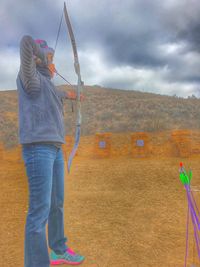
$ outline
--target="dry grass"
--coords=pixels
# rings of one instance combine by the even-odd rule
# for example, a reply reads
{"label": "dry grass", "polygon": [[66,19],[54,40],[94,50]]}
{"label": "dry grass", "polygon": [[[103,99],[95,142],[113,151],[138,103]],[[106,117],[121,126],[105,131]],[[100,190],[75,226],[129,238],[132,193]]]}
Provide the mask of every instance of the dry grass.
{"label": "dry grass", "polygon": [[[82,104],[83,123],[82,124],[82,135],[92,135],[98,132],[126,132],[143,131],[152,132],[176,129],[200,129],[199,117],[200,103],[199,99],[186,99],[150,93],[144,93],[131,90],[126,91],[124,90],[108,89],[96,86],[85,86],[84,90],[85,98]],[[14,146],[18,143],[18,122],[17,118],[18,108],[18,99],[17,91],[0,91],[0,125],[1,129],[0,136],[0,142],[4,142],[7,148]],[[72,113],[70,101],[64,99],[64,121],[67,135],[74,134],[76,117],[76,107],[74,107],[74,113]],[[70,86],[60,86],[59,90],[63,90],[66,91],[71,89]]]}
{"label": "dry grass", "polygon": [[[92,267],[145,267],[149,266],[160,267],[176,267],[183,266],[185,247],[186,199],[184,189],[178,178],[178,164],[181,159],[177,158],[147,159],[116,158],[104,159],[97,159],[77,157],[73,163],[72,171],[69,176],[66,172],[65,191],[65,230],[71,247],[85,255],[86,259],[83,266]],[[0,267],[8,267],[23,266],[23,250],[24,228],[27,206],[28,195],[27,182],[23,164],[5,161],[0,164],[1,180],[0,210],[1,214],[0,223]],[[186,166],[191,166],[193,171],[193,184],[198,186],[200,173],[199,157],[191,159],[184,160]],[[194,256],[194,261],[197,265],[196,252],[193,256],[192,231],[190,232],[190,262]]]}

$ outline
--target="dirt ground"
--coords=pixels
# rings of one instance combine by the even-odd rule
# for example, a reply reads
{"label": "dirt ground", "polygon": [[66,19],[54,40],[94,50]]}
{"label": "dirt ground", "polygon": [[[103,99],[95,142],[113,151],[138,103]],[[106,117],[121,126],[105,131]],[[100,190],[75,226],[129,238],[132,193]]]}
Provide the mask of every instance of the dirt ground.
{"label": "dirt ground", "polygon": [[[187,206],[186,197],[183,185],[179,181],[178,167],[181,159],[177,158],[143,159],[120,158],[110,159],[90,159],[76,158],[73,164],[72,171],[69,176],[66,171],[65,190],[65,231],[68,238],[68,244],[72,249],[85,255],[86,261],[80,266],[93,267],[145,267],[149,266],[160,267],[179,267],[184,265],[186,218]],[[0,166],[1,173],[0,180],[1,187],[0,202],[0,267],[23,267],[23,257],[24,227],[28,206],[28,187],[23,163],[4,162]],[[200,186],[200,158],[184,159],[186,167],[192,167],[193,173],[192,185]],[[188,267],[193,263],[199,267],[193,239],[192,227],[190,224],[190,249]],[[196,192],[197,202],[200,202],[200,193]]]}

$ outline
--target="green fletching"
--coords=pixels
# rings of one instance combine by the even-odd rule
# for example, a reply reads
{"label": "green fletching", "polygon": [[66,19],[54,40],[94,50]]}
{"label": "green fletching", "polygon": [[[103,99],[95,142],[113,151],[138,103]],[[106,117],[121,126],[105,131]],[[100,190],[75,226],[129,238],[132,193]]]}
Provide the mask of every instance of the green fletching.
{"label": "green fletching", "polygon": [[192,177],[192,171],[190,169],[188,174],[189,178],[189,181],[191,181]]}
{"label": "green fletching", "polygon": [[192,177],[192,172],[190,169],[187,173],[186,171],[184,167],[183,168],[183,163],[180,163],[180,167],[181,167],[179,170],[180,178],[181,182],[185,185],[189,185],[191,181]]}
{"label": "green fletching", "polygon": [[181,182],[185,185],[186,184],[190,184],[190,179],[192,178],[189,178],[187,174],[182,172],[181,174],[180,172],[180,178]]}

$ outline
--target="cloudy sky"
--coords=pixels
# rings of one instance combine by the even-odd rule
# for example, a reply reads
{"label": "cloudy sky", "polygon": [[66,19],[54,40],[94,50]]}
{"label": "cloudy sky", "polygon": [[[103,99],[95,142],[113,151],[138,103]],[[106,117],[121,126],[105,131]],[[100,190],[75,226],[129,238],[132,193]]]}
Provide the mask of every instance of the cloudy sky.
{"label": "cloudy sky", "polygon": [[[151,92],[186,97],[193,94],[200,98],[200,0],[194,0],[103,0],[67,0],[67,5],[77,43],[83,81],[88,85],[99,85],[114,88]],[[0,30],[1,34],[0,43],[0,90],[11,89],[16,89],[16,78],[19,67],[19,42],[24,34],[30,35],[35,39],[45,39],[51,47],[55,47],[55,43],[63,7],[63,0],[20,0],[16,1],[10,0],[1,0],[0,19]],[[71,45],[64,21],[63,20],[55,55],[55,62],[57,70],[72,83],[76,83],[76,77],[73,66],[73,57]],[[53,80],[57,84],[64,84],[58,76]]]}

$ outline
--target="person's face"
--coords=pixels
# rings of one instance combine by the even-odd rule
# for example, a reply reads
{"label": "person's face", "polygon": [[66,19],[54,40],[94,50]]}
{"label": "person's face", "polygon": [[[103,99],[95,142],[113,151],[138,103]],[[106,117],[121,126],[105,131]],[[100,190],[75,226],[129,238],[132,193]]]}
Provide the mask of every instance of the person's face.
{"label": "person's face", "polygon": [[[53,63],[53,54],[51,53],[49,53],[46,55],[47,59],[47,65],[49,65]],[[36,65],[43,65],[43,64],[42,60],[38,57],[36,57],[34,58]]]}
{"label": "person's face", "polygon": [[41,65],[42,63],[41,59],[38,57],[34,57],[34,58],[36,65]]}
{"label": "person's face", "polygon": [[44,67],[49,69],[51,77],[53,78],[54,75],[56,71],[55,69],[55,65],[53,63],[53,55],[54,57],[53,53],[49,53],[46,55],[47,59],[47,65],[44,65],[44,64],[40,58],[36,57],[34,57],[35,62],[38,67],[41,66],[39,67]]}
{"label": "person's face", "polygon": [[47,56],[48,65],[53,63],[53,54],[52,53],[48,53]]}

